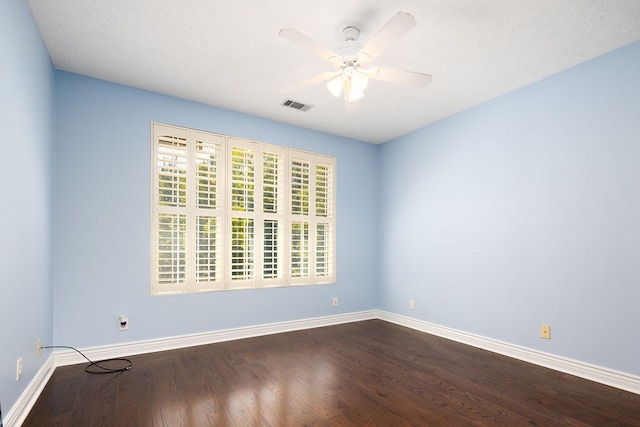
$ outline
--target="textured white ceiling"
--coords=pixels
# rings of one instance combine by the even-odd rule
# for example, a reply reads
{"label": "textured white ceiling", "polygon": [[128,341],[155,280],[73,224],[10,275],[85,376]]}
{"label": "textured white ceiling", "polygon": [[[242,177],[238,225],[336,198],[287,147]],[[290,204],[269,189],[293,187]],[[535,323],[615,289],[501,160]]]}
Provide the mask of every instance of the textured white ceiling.
{"label": "textured white ceiling", "polygon": [[[379,144],[640,39],[640,0],[321,0],[27,0],[55,67],[63,70],[372,143]],[[361,28],[360,41],[365,42],[399,11],[410,12],[419,25],[374,60],[380,66],[433,74],[433,83],[421,89],[371,80],[358,111],[347,113],[341,100],[330,96],[323,83],[288,95],[292,99],[315,106],[306,113],[280,106],[286,97],[277,93],[278,89],[331,69],[331,65],[279,36],[280,28],[292,27],[333,50],[340,42],[340,32],[346,25]]]}

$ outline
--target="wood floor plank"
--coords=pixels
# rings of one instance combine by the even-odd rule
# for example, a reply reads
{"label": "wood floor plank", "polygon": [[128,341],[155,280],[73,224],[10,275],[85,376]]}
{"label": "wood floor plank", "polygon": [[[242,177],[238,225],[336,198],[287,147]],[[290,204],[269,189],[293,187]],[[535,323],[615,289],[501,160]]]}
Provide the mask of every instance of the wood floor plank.
{"label": "wood floor plank", "polygon": [[24,426],[311,426],[608,426],[640,426],[640,395],[627,392],[379,320],[372,320],[142,355],[132,356],[133,369],[116,375],[92,375],[84,373],[84,364],[57,368],[25,421]]}

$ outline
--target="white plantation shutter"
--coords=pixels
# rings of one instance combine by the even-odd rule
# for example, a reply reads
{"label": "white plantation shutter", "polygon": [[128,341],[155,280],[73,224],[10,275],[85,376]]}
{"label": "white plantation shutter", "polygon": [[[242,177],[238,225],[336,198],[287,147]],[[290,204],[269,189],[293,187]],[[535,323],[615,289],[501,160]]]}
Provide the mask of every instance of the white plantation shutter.
{"label": "white plantation shutter", "polygon": [[160,206],[167,207],[175,207],[186,208],[186,200],[187,158],[186,139],[182,137],[175,137],[168,135],[161,135],[158,139],[158,145],[156,161],[156,165],[158,168],[158,181],[157,200]]}
{"label": "white plantation shutter", "polygon": [[168,285],[186,282],[186,215],[159,213],[158,218],[157,237],[158,265],[155,271],[158,283]]}
{"label": "white plantation shutter", "polygon": [[224,279],[223,245],[224,235],[223,205],[224,195],[224,167],[220,164],[224,159],[224,138],[220,136],[166,125],[153,124],[153,183],[154,187],[152,209],[152,293],[191,292],[221,287]]}
{"label": "white plantation shutter", "polygon": [[195,229],[193,233],[195,237],[194,247],[195,265],[195,281],[199,289],[205,289],[217,283],[221,283],[224,277],[223,268],[224,204],[223,200],[224,190],[224,137],[194,131],[193,136],[195,143],[194,161],[195,167]]}
{"label": "white plantation shutter", "polygon": [[202,282],[209,283],[218,281],[222,279],[222,260],[221,249],[222,243],[221,239],[222,235],[220,228],[220,222],[217,217],[201,216],[196,216],[196,223],[197,230],[196,239],[196,248],[195,252],[196,260],[196,282]]}
{"label": "white plantation shutter", "polygon": [[187,171],[187,132],[175,132],[171,129],[163,128],[157,128],[154,137],[154,155],[153,159],[155,175],[153,196],[155,209],[153,219],[153,243],[156,257],[152,259],[152,277],[159,286],[166,286],[170,289],[187,281],[186,253]]}
{"label": "white plantation shutter", "polygon": [[228,169],[230,173],[230,186],[231,202],[229,214],[231,218],[230,253],[230,278],[232,282],[229,287],[234,288],[253,287],[255,277],[255,215],[256,193],[256,147],[252,142],[236,139],[230,139]]}
{"label": "white plantation shutter", "polygon": [[277,146],[178,127],[153,123],[152,128],[152,223],[151,262],[152,294],[162,294],[335,282],[335,159],[328,156],[292,150]]}
{"label": "white plantation shutter", "polygon": [[331,164],[317,163],[315,167],[315,212],[316,216],[315,243],[315,272],[317,277],[331,278],[334,274],[334,265],[335,261],[334,252],[334,229],[333,212],[334,208],[333,177],[333,172],[334,168]]}
{"label": "white plantation shutter", "polygon": [[309,277],[309,221],[292,221],[290,233],[291,237],[291,276],[294,278],[305,278]]}
{"label": "white plantation shutter", "polygon": [[261,225],[260,240],[261,254],[259,258],[261,275],[261,286],[280,286],[284,284],[284,249],[286,244],[283,240],[285,213],[283,206],[286,193],[285,186],[285,166],[284,159],[287,151],[278,147],[263,145],[260,150],[261,165],[259,187],[262,203],[262,208],[257,219]]}
{"label": "white plantation shutter", "polygon": [[334,216],[335,204],[335,183],[334,179],[335,159],[310,153],[290,150],[290,234],[290,243],[289,266],[292,283],[333,283],[335,279],[335,220]]}
{"label": "white plantation shutter", "polygon": [[296,215],[307,216],[309,212],[310,174],[310,162],[303,159],[292,159],[291,164],[291,214]]}

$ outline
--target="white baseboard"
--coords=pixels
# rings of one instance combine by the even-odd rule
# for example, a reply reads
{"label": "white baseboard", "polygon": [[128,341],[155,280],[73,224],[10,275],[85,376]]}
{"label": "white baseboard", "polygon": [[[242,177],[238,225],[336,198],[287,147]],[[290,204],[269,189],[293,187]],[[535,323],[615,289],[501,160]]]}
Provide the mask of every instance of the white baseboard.
{"label": "white baseboard", "polygon": [[[175,349],[253,337],[333,325],[373,319],[377,318],[378,310],[367,311],[267,324],[172,337],[142,341],[116,344],[80,349],[90,360],[100,360]],[[87,362],[87,360],[75,351],[69,349],[52,353],[3,420],[5,427],[19,426],[23,423],[52,374],[56,367]]]}
{"label": "white baseboard", "polygon": [[22,424],[55,370],[55,357],[51,354],[37,372],[34,377],[29,383],[26,388],[3,420],[4,427],[20,426]]}
{"label": "white baseboard", "polygon": [[[378,310],[367,311],[298,320],[222,330],[149,340],[101,346],[82,349],[83,353],[91,360],[100,360],[182,348],[266,335],[347,323],[377,318]],[[61,366],[86,362],[82,356],[72,350],[54,352],[56,366]]]}
{"label": "white baseboard", "polygon": [[413,329],[438,336],[517,359],[562,372],[638,394],[640,394],[640,377],[630,374],[594,365],[555,355],[508,343],[461,331],[441,326],[427,322],[379,310],[377,318]]}
{"label": "white baseboard", "polygon": [[[369,310],[360,312],[274,323],[156,339],[101,346],[82,349],[83,353],[92,360],[100,360],[175,349],[273,334],[374,319],[379,319],[424,332],[521,360],[634,393],[640,394],[640,377],[554,355],[415,319],[379,310]],[[54,351],[41,368],[4,419],[4,427],[19,426],[25,419],[56,367],[87,362],[82,356],[72,350]]]}

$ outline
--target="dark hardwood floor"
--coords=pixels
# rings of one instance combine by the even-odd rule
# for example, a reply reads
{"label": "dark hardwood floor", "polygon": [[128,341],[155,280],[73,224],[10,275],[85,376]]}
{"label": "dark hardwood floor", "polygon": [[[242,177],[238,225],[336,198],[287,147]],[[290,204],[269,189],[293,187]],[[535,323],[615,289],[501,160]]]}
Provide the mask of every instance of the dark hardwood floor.
{"label": "dark hardwood floor", "polygon": [[54,372],[23,426],[395,426],[640,426],[640,395],[623,391],[378,320],[360,322],[130,357],[133,368],[121,374],[93,375],[84,372],[84,365],[60,367]]}

